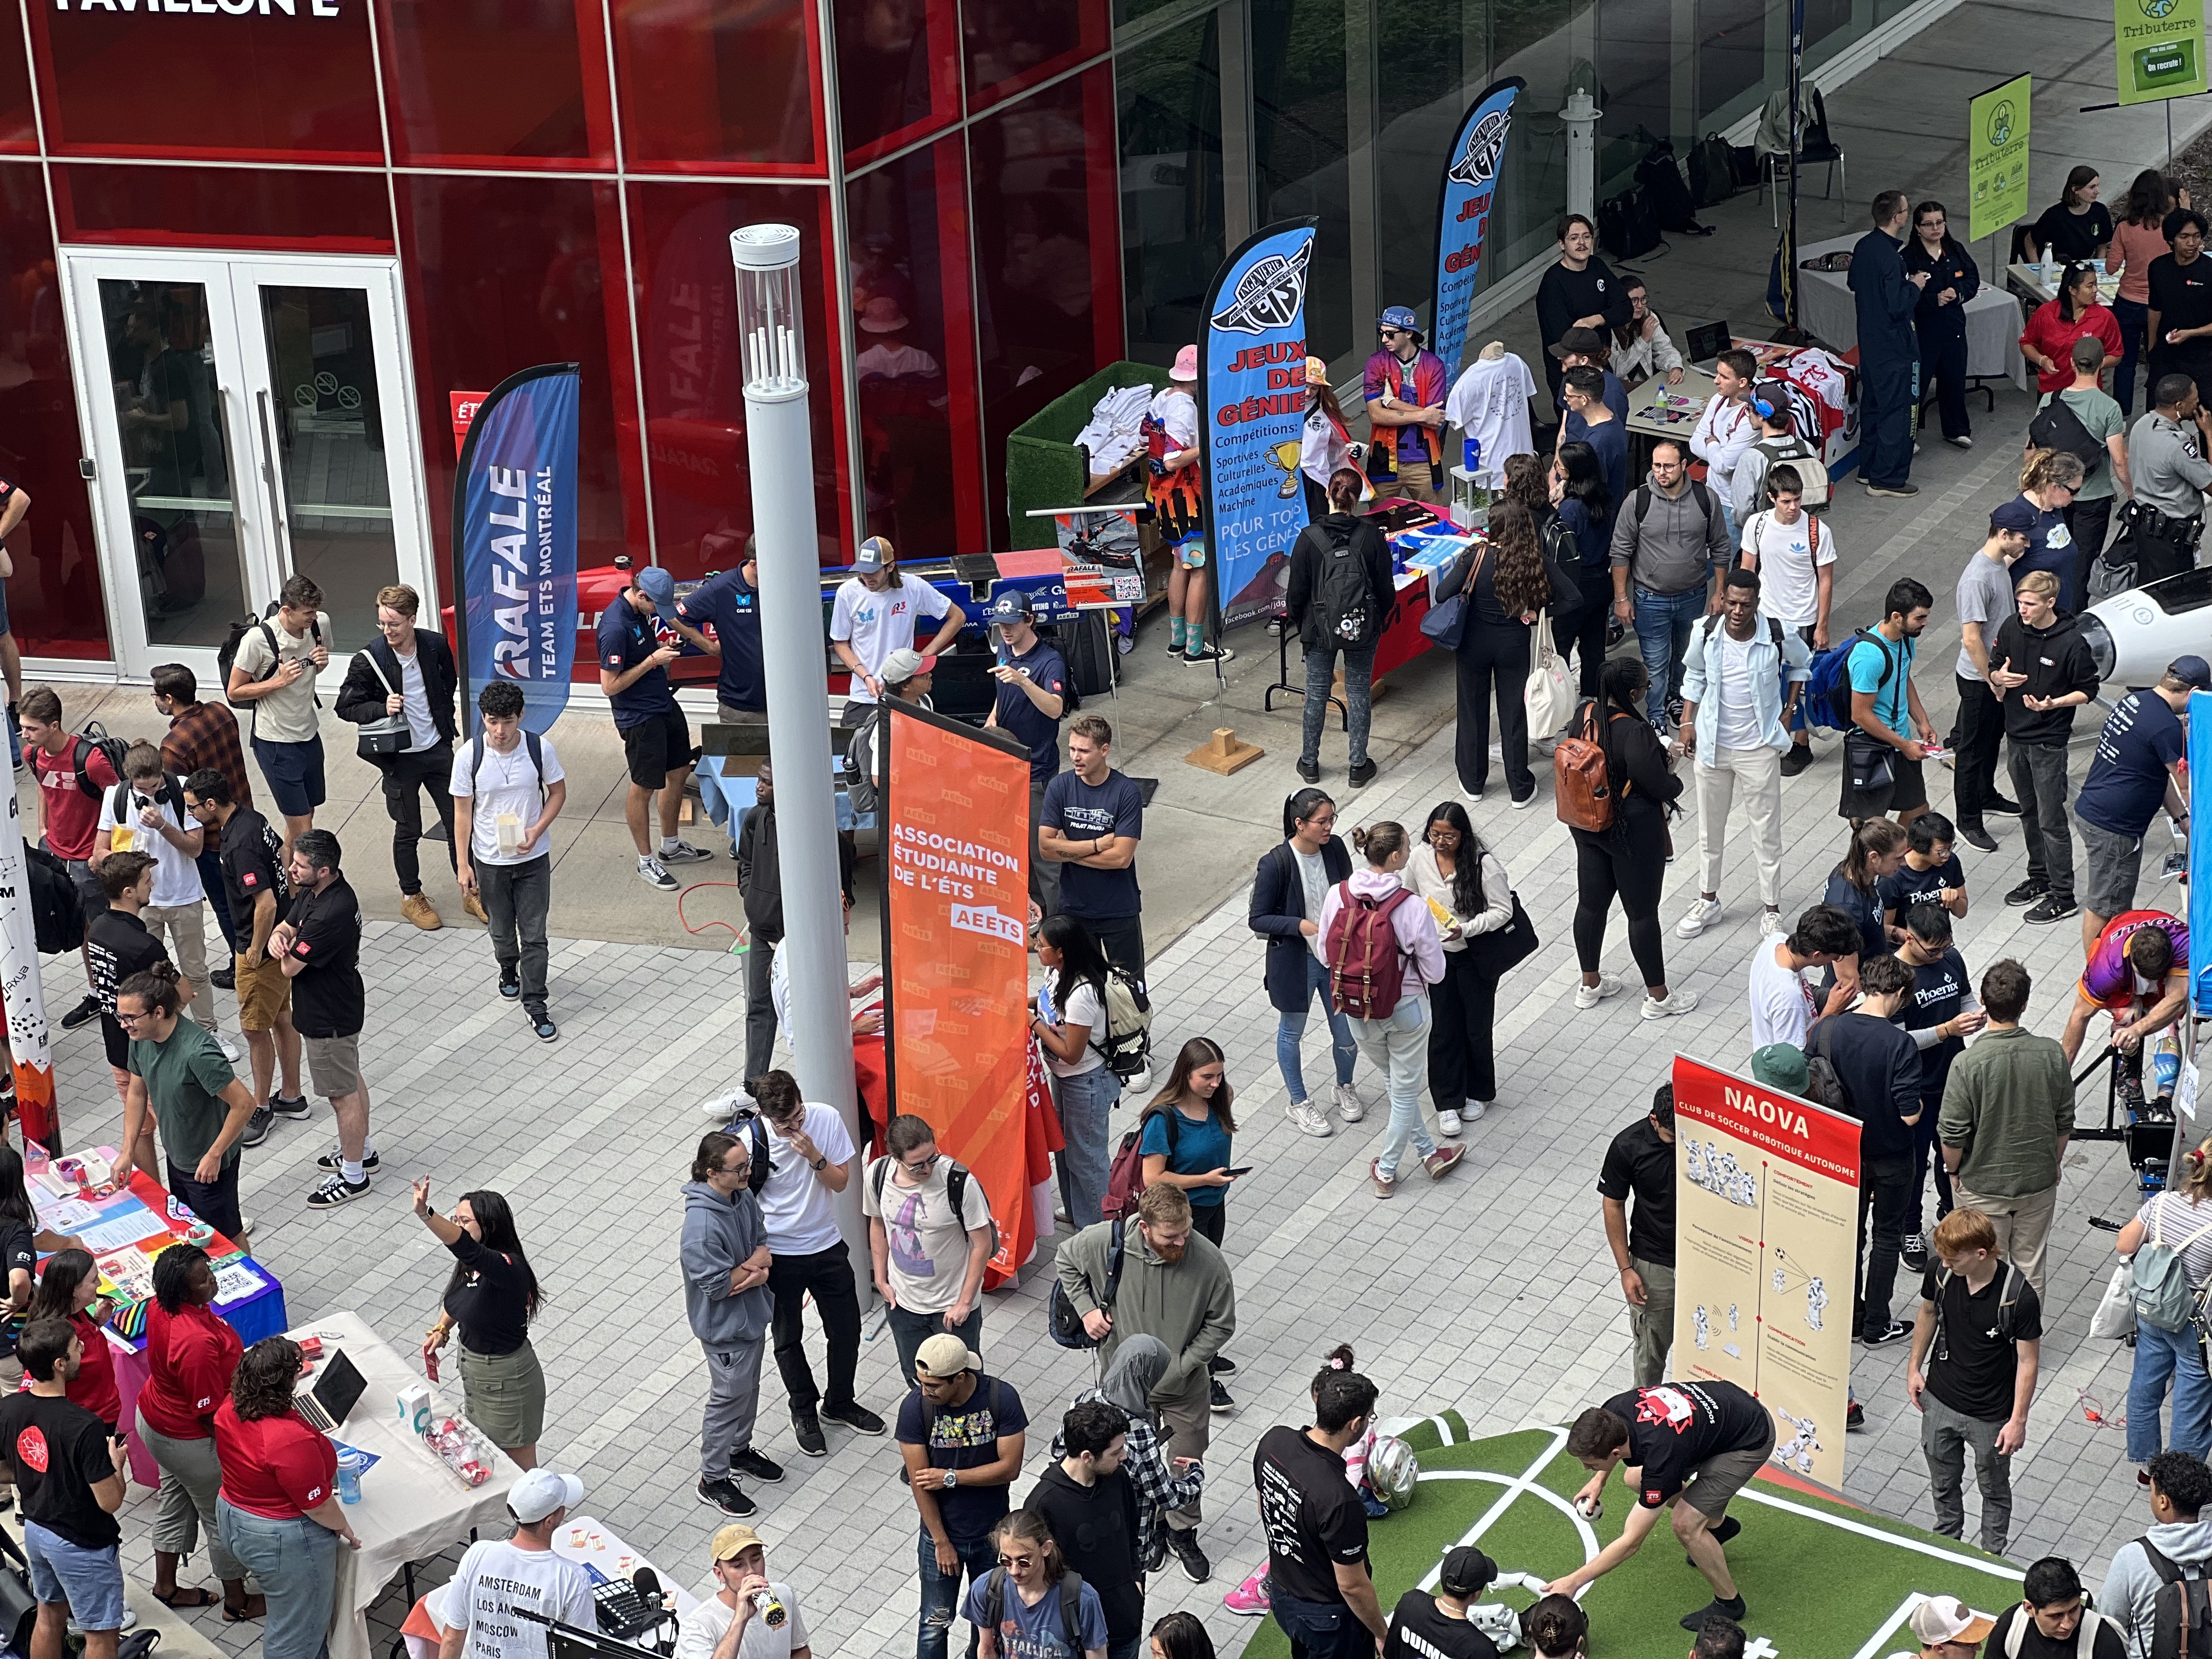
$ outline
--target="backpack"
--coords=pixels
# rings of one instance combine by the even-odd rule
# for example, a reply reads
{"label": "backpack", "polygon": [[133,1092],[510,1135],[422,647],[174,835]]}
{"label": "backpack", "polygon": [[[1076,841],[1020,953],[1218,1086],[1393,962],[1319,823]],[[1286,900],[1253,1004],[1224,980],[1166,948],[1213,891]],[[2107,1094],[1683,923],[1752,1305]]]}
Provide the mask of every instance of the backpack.
{"label": "backpack", "polygon": [[[250,632],[258,629],[267,641],[273,660],[279,656],[275,632],[268,621],[281,608],[278,601],[270,600],[259,618],[248,617],[231,622],[217,657],[217,667],[223,701],[231,702],[228,689],[233,668],[240,645]],[[319,616],[311,625],[312,636],[318,646],[323,643]],[[257,704],[248,703],[249,715],[257,712]],[[314,699],[317,708],[322,707],[319,692]]]}
{"label": "backpack", "polygon": [[115,778],[123,779],[123,764],[129,745],[124,739],[110,735],[99,720],[88,720],[82,732],[73,738],[72,759],[76,786],[81,793],[97,801],[106,787],[94,781],[89,774],[88,751],[96,750],[107,760]]}
{"label": "backpack", "polygon": [[[1689,482],[1691,494],[1694,498],[1707,525],[1711,524],[1715,511],[1712,498],[1705,483],[1692,478]],[[1634,526],[1640,530],[1650,509],[1653,500],[1653,491],[1648,483],[1638,487],[1635,496]]]}
{"label": "backpack", "polygon": [[[185,809],[183,800],[180,781],[165,769],[162,775],[162,786],[154,799],[156,803],[172,807],[177,814],[180,827],[189,830],[194,821]],[[132,791],[127,780],[117,786],[111,799],[112,814],[118,824],[125,824]]]}
{"label": "backpack", "polygon": [[2059,393],[2054,392],[2032,418],[2028,429],[2028,441],[2032,447],[2051,449],[2075,456],[2083,465],[2085,481],[2108,456],[2106,446],[2090,434],[2078,415]]}
{"label": "backpack", "polygon": [[[521,734],[538,777],[541,805],[549,794],[544,779],[543,744],[539,733],[525,730]],[[484,736],[479,732],[471,740],[471,756],[470,775],[472,795],[480,793],[479,775],[486,748]]]}
{"label": "backpack", "polygon": [[1710,131],[1704,139],[1693,144],[1687,158],[1691,195],[1694,206],[1707,207],[1732,197],[1738,191],[1730,144],[1717,132]]}
{"label": "backpack", "polygon": [[1144,984],[1125,968],[1110,963],[1107,968],[1104,994],[1104,1028],[1103,1042],[1095,1036],[1086,1045],[1104,1060],[1108,1069],[1126,1084],[1147,1078],[1150,1071],[1150,1035],[1153,1011]]}
{"label": "backpack", "polygon": [[2181,1567],[2158,1551],[2145,1536],[2136,1540],[2160,1582],[2155,1595],[2148,1650],[2150,1659],[2212,1659],[2212,1589],[2199,1562],[2195,1576],[2185,1576]]}
{"label": "backpack", "polygon": [[36,948],[40,955],[57,955],[78,949],[84,939],[82,904],[65,863],[41,846],[27,841],[25,847],[27,882],[32,903]]}
{"label": "backpack", "polygon": [[[1746,521],[1742,540],[1750,542],[1755,549],[1759,547],[1765,525],[1771,518],[1771,508],[1755,514]],[[1817,576],[1820,529],[1820,520],[1808,513],[1807,519],[1808,558],[1812,561]],[[1744,550],[1741,543],[1731,556],[1729,568],[1731,571],[1744,566]],[[1711,623],[1718,619],[1717,613],[1708,617],[1708,633]]]}
{"label": "backpack", "polygon": [[2166,1211],[2161,1205],[2153,1225],[2150,1237],[2139,1248],[2129,1268],[2129,1286],[2137,1320],[2172,1334],[2184,1331],[2200,1310],[2200,1298],[2188,1284],[2182,1256],[2187,1249],[2212,1232],[2210,1220],[2178,1246],[2167,1244],[2161,1237]]}
{"label": "backpack", "polygon": [[1794,434],[1785,438],[1759,439],[1753,447],[1768,458],[1770,474],[1772,465],[1787,464],[1797,472],[1801,483],[1801,503],[1807,512],[1816,514],[1826,511],[1832,499],[1832,485],[1824,461],[1808,441]]}
{"label": "backpack", "polygon": [[[2074,1659],[2093,1659],[2100,1631],[2111,1621],[2106,1617],[2084,1606],[2071,1644]],[[2033,1620],[2022,1609],[2014,1608],[2003,1643],[2004,1659],[2020,1659],[2027,1632]]]}
{"label": "backpack", "polygon": [[1661,140],[1655,142],[1636,168],[1636,180],[1660,229],[1695,235],[1708,234],[1695,220],[1695,204],[1669,142]]}
{"label": "backpack", "polygon": [[[2014,1340],[2017,1304],[2026,1279],[2018,1268],[2008,1261],[1999,1262],[2003,1279],[1999,1306],[1997,1339],[2008,1343]],[[1936,1274],[1936,1321],[1930,1354],[1933,1359],[1948,1360],[1949,1357],[1944,1322],[1943,1293],[1954,1275],[1948,1268],[1939,1268]]]}
{"label": "backpack", "polygon": [[1560,823],[1593,833],[1604,833],[1613,827],[1615,805],[1611,783],[1609,758],[1596,725],[1597,705],[1594,701],[1583,703],[1576,732],[1558,740],[1553,751],[1555,809]]}
{"label": "backpack", "polygon": [[1613,258],[1625,260],[1639,257],[1658,246],[1663,240],[1657,219],[1644,191],[1634,187],[1603,203],[1598,213],[1599,238],[1604,252]]}
{"label": "backpack", "polygon": [[[1076,1350],[1094,1349],[1099,1341],[1091,1336],[1055,1273],[1048,1301],[1048,1334],[1058,1346]],[[1110,1311],[1116,1297],[1124,1261],[1124,1219],[1112,1219],[1106,1285],[1095,1298],[1101,1310]]]}
{"label": "backpack", "polygon": [[[1072,1569],[1064,1567],[1057,1586],[1064,1638],[1071,1652],[1081,1650],[1080,1592],[1083,1587],[1082,1577]],[[982,1586],[986,1622],[983,1627],[997,1632],[1003,1613],[1006,1574],[1004,1566],[994,1566],[987,1574]]]}
{"label": "backpack", "polygon": [[[972,1172],[956,1160],[949,1160],[945,1181],[947,1199],[957,1218],[960,1218],[964,1231],[965,1196]],[[870,1174],[871,1188],[878,1214],[883,1214],[883,1194],[893,1158],[888,1155],[877,1159]],[[988,1258],[998,1255],[1002,1237],[994,1216],[988,1222],[990,1230]]]}
{"label": "backpack", "polygon": [[1309,526],[1303,534],[1319,552],[1322,567],[1314,598],[1324,644],[1352,649],[1374,643],[1370,606],[1371,597],[1364,562],[1351,554],[1351,535],[1325,523]]}
{"label": "backpack", "polygon": [[1180,1111],[1176,1107],[1151,1108],[1140,1116],[1137,1127],[1125,1133],[1111,1164],[1101,1214],[1106,1219],[1121,1219],[1133,1213],[1145,1186],[1143,1156],[1139,1149],[1146,1124],[1154,1115],[1164,1118],[1170,1167],[1178,1146]]}
{"label": "backpack", "polygon": [[1844,1115],[1856,1115],[1851,1109],[1850,1097],[1832,1060],[1831,1050],[1832,1024],[1829,1018],[1820,1020],[1820,1030],[1814,1053],[1806,1056],[1808,1099]]}
{"label": "backpack", "polygon": [[1812,715],[1828,714],[1828,729],[1848,732],[1855,725],[1852,712],[1853,692],[1848,670],[1848,658],[1857,642],[1870,639],[1881,651],[1885,661],[1875,693],[1877,700],[1896,672],[1896,660],[1887,642],[1877,637],[1871,630],[1859,629],[1848,640],[1814,656],[1804,704]]}
{"label": "backpack", "polygon": [[1326,948],[1331,1010],[1359,1019],[1387,1019],[1392,1015],[1405,992],[1406,957],[1391,921],[1395,909],[1414,896],[1402,887],[1377,901],[1353,892],[1348,880],[1339,887],[1340,908],[1330,926]]}

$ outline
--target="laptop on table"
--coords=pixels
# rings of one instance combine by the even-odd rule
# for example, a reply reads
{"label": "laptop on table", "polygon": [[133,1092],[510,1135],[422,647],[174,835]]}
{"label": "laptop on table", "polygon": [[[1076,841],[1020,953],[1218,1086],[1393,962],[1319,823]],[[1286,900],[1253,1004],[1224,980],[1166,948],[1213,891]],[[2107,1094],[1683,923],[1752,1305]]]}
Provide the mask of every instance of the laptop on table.
{"label": "laptop on table", "polygon": [[367,1382],[342,1350],[334,1351],[322,1373],[308,1390],[295,1395],[295,1409],[313,1425],[325,1433],[334,1432],[342,1425],[364,1391]]}

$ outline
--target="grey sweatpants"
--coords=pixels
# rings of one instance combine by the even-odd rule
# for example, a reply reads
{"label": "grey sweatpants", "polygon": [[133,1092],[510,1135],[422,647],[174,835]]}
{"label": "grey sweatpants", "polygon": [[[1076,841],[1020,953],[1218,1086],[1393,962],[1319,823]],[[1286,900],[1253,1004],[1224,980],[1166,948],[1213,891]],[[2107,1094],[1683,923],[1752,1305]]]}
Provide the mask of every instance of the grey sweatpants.
{"label": "grey sweatpants", "polygon": [[703,1344],[709,1389],[703,1418],[701,1466],[702,1480],[726,1480],[732,1455],[751,1445],[757,1410],[760,1373],[766,1346],[766,1332],[734,1344]]}
{"label": "grey sweatpants", "polygon": [[219,1534],[216,1504],[222,1478],[215,1439],[175,1440],[155,1431],[140,1413],[137,1422],[142,1440],[161,1469],[157,1508],[151,1532],[152,1548],[158,1553],[187,1558],[194,1553],[203,1528],[207,1540],[210,1568],[220,1581],[243,1580],[246,1571],[225,1546]]}

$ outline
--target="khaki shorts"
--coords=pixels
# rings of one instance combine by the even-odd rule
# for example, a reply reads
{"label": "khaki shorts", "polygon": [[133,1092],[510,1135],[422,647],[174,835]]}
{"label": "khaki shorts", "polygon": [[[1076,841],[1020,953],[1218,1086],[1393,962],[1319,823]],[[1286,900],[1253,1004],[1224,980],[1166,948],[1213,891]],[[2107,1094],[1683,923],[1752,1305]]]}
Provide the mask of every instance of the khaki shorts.
{"label": "khaki shorts", "polygon": [[1765,1464],[1774,1448],[1771,1438],[1768,1446],[1722,1453],[1698,1466],[1693,1478],[1685,1489],[1681,1499],[1712,1523],[1722,1519],[1729,1502]]}
{"label": "khaki shorts", "polygon": [[302,1046],[314,1091],[333,1100],[356,1093],[361,1087],[359,1065],[359,1033],[349,1036],[325,1037],[302,1036]]}
{"label": "khaki shorts", "polygon": [[264,956],[251,961],[242,953],[234,957],[235,992],[240,1009],[240,1030],[250,1032],[271,1030],[289,1006],[289,983],[278,963]]}

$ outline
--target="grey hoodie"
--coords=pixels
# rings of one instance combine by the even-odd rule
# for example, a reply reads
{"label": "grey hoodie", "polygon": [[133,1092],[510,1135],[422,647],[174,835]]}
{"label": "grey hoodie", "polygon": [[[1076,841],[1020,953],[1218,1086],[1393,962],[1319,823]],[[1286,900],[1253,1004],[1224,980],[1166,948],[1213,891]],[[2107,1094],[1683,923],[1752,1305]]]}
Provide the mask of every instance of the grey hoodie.
{"label": "grey hoodie", "polygon": [[[1610,546],[1610,565],[1631,568],[1630,584],[1663,596],[1675,596],[1707,586],[1712,564],[1726,565],[1732,556],[1723,514],[1723,493],[1708,483],[1703,486],[1711,513],[1701,513],[1695,489],[1686,479],[1678,495],[1669,497],[1650,474],[1616,510]],[[1650,490],[1650,506],[1640,524],[1636,517],[1638,488]]]}
{"label": "grey hoodie", "polygon": [[731,1273],[766,1243],[764,1223],[756,1197],[744,1188],[726,1199],[706,1182],[694,1182],[682,1187],[684,1206],[680,1250],[688,1316],[695,1335],[710,1349],[760,1339],[769,1325],[773,1303],[765,1283],[733,1296],[729,1290]]}
{"label": "grey hoodie", "polygon": [[[2131,1540],[2117,1552],[2096,1600],[2097,1609],[2118,1623],[2128,1644],[2130,1659],[2149,1659],[2155,1601],[2161,1582],[2137,1540]],[[2212,1564],[2212,1517],[2152,1525],[2140,1536],[2185,1571],[2193,1565],[2202,1573]]]}

